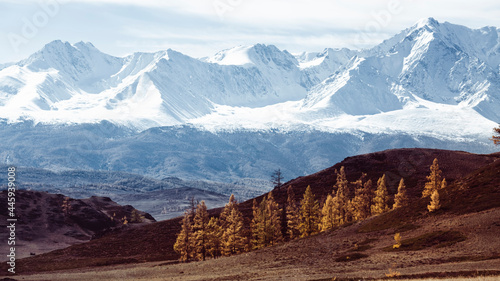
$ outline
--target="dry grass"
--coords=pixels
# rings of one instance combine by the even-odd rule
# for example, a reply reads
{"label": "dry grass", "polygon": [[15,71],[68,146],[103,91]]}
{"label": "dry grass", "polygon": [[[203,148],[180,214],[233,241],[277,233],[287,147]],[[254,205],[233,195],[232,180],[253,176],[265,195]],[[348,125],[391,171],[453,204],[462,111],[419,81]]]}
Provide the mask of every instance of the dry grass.
{"label": "dry grass", "polygon": [[[399,281],[496,281],[500,280],[500,276],[481,276],[477,277],[465,277],[445,278],[434,278],[414,279],[396,279]],[[378,279],[381,280],[388,280],[386,279]]]}

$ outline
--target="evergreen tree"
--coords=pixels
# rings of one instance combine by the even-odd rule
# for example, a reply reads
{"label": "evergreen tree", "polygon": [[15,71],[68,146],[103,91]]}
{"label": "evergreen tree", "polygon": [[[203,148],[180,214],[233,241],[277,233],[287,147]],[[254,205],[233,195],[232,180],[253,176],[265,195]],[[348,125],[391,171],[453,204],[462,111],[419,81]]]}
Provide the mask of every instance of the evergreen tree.
{"label": "evergreen tree", "polygon": [[434,190],[431,196],[431,201],[429,205],[427,207],[429,211],[429,212],[433,212],[441,208],[439,194],[438,190]]}
{"label": "evergreen tree", "polygon": [[193,237],[191,215],[189,211],[185,211],[183,219],[181,223],[181,230],[177,237],[177,239],[174,245],[174,250],[180,254],[180,261],[184,262],[190,259],[193,255]]}
{"label": "evergreen tree", "polygon": [[378,180],[377,185],[377,189],[375,193],[375,197],[373,199],[373,203],[371,207],[371,211],[372,215],[376,215],[380,214],[389,210],[388,205],[388,199],[389,201],[388,193],[386,185],[386,181],[385,174]]}
{"label": "evergreen tree", "polygon": [[287,192],[288,197],[287,200],[286,212],[287,228],[287,232],[289,239],[293,239],[297,238],[300,234],[299,228],[300,222],[300,218],[298,208],[295,199],[295,194],[294,194],[292,186],[289,186]]}
{"label": "evergreen tree", "polygon": [[422,198],[430,196],[434,191],[439,189],[441,187],[442,183],[442,172],[439,168],[438,160],[439,159],[435,158],[432,165],[430,166],[430,170],[431,172],[429,176],[427,176],[427,181],[425,184],[424,189],[422,194]]}
{"label": "evergreen tree", "polygon": [[493,129],[494,133],[491,140],[493,141],[495,145],[499,145],[500,143],[500,124],[499,127]]}
{"label": "evergreen tree", "polygon": [[406,187],[404,183],[404,179],[402,177],[401,179],[398,188],[398,193],[395,195],[393,209],[399,208],[407,205],[408,203],[408,198],[406,194]]}
{"label": "evergreen tree", "polygon": [[205,260],[207,255],[208,242],[209,238],[208,228],[209,218],[207,208],[204,201],[200,201],[202,202],[197,205],[196,212],[194,218],[194,225],[193,223],[194,234],[193,239],[196,256],[199,260]]}
{"label": "evergreen tree", "polygon": [[319,205],[313,194],[310,186],[308,186],[305,192],[301,201],[300,223],[299,227],[301,235],[301,237],[309,236],[318,232],[319,228]]}
{"label": "evergreen tree", "polygon": [[212,258],[216,258],[220,256],[221,256],[221,252],[222,248],[221,244],[221,240],[223,233],[222,228],[221,228],[219,223],[219,219],[215,217],[212,217],[209,221],[207,227],[207,255],[211,256]]}

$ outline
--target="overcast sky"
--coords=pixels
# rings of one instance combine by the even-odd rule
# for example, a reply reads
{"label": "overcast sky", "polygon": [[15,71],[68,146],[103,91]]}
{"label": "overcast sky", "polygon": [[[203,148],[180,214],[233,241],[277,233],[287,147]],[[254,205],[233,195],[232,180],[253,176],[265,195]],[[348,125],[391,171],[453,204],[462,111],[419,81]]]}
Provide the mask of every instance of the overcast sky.
{"label": "overcast sky", "polygon": [[500,0],[459,1],[455,0],[339,0],[313,0],[305,1],[283,0],[128,0],[0,0],[0,63],[17,61],[30,55],[51,41],[58,39],[72,43],[80,41],[90,42],[103,52],[118,56],[122,56],[138,51],[156,51],[170,48],[195,57],[209,56],[220,50],[240,45],[249,45],[257,43],[273,44],[294,53],[305,51],[320,51],[327,47],[367,48],[374,45],[408,27],[423,18],[433,17],[440,22],[447,21],[475,28],[486,26],[500,26]]}

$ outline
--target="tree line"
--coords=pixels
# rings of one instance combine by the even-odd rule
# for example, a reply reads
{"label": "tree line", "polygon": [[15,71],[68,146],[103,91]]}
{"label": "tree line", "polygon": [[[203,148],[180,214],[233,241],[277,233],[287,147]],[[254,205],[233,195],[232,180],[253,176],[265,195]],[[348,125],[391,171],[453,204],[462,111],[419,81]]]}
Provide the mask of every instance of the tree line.
{"label": "tree line", "polygon": [[[367,175],[363,173],[357,181],[349,183],[343,166],[336,172],[336,182],[331,193],[327,195],[326,199],[321,206],[308,185],[298,205],[292,186],[287,188],[287,201],[283,210],[274,198],[272,191],[259,202],[254,198],[252,209],[252,219],[249,228],[244,226],[244,219],[233,194],[219,216],[210,218],[204,200],[185,212],[181,225],[181,230],[174,245],[174,250],[179,253],[181,261],[187,261],[191,259],[204,260],[208,257],[215,258],[222,256],[227,256],[274,245],[285,240],[291,240],[301,237],[306,237],[320,232],[329,230],[347,223],[363,220],[369,217],[408,205],[408,197],[406,193],[406,187],[403,177],[399,183],[398,190],[393,199],[393,205],[389,206],[390,197],[388,192],[385,174],[377,180],[375,191],[371,179],[366,179]],[[434,212],[440,208],[439,197],[439,190],[446,187],[446,182],[439,167],[438,160],[434,159],[422,193],[422,197],[430,197],[430,202],[427,207],[429,212]]]}

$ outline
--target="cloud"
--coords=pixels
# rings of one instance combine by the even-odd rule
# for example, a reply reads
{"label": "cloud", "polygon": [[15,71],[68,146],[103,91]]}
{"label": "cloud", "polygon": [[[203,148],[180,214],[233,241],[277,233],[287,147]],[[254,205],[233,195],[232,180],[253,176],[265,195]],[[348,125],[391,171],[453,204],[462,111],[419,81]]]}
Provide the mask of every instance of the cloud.
{"label": "cloud", "polygon": [[[159,0],[31,0],[23,1],[3,0],[0,4],[0,10],[10,12],[0,18],[0,35],[3,39],[0,44],[0,62],[17,60],[27,56],[52,40],[59,39],[75,42],[82,40],[92,42],[105,52],[117,55],[122,55],[136,51],[153,51],[169,48],[197,57],[210,55],[219,50],[237,45],[248,45],[257,43],[274,44],[281,48],[296,52],[304,50],[318,51],[328,47],[349,47],[360,48],[372,46],[412,25],[421,18],[433,17],[440,21],[447,21],[476,28],[487,25],[500,26],[500,3],[496,0],[457,1],[445,0],[436,1],[426,0],[368,0],[344,1],[318,0],[314,1],[274,0],[189,0],[181,1]],[[7,33],[19,33],[23,26],[25,18],[29,20],[40,10],[40,3],[50,3],[55,1],[60,2],[60,12],[45,26],[16,54],[6,42]],[[366,38],[361,43],[358,37],[367,34]]]}

